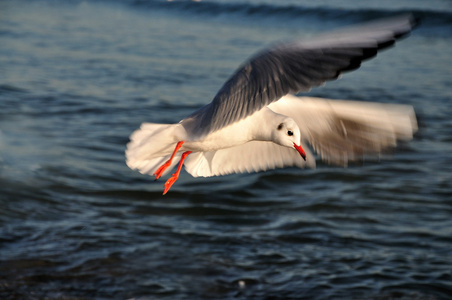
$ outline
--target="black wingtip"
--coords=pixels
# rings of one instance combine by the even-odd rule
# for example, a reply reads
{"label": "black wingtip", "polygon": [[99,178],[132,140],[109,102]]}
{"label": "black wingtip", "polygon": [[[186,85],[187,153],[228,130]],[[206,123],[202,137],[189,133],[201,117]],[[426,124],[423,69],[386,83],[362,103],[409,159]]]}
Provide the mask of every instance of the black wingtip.
{"label": "black wingtip", "polygon": [[421,17],[414,14],[411,14],[410,25],[411,23],[412,29],[413,29],[419,26],[422,22],[422,21]]}
{"label": "black wingtip", "polygon": [[[408,20],[410,28],[407,30],[406,30],[399,32],[395,32],[394,34],[394,38],[395,40],[399,40],[403,39],[407,37],[411,34],[412,30],[419,26],[421,23],[421,18],[411,13],[409,14],[408,15]],[[380,49],[387,48],[388,46],[392,46],[393,42],[391,45],[385,45]]]}
{"label": "black wingtip", "polygon": [[398,40],[397,34],[394,39],[390,40],[388,40],[384,42],[378,44],[378,50],[384,49],[390,47],[394,45],[396,41],[397,38]]}

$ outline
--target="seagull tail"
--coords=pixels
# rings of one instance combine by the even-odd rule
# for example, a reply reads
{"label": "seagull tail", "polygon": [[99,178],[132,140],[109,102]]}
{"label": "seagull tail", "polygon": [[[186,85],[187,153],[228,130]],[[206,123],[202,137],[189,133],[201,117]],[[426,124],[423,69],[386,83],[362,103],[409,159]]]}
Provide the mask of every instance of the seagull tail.
{"label": "seagull tail", "polygon": [[[132,169],[137,170],[143,174],[153,175],[157,169],[169,159],[178,141],[184,140],[185,131],[180,124],[165,124],[143,123],[140,128],[131,134],[129,143],[125,152],[127,166]],[[167,174],[178,162],[180,154],[176,154],[171,165],[168,167],[162,175]]]}

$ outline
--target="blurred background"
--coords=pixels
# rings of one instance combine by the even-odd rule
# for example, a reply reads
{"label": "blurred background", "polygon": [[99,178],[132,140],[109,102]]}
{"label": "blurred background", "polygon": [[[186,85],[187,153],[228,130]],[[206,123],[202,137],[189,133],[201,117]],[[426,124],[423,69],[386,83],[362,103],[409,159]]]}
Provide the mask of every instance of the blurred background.
{"label": "blurred background", "polygon": [[[414,1],[402,0],[364,1],[232,0],[178,1],[100,0],[96,1],[4,0],[0,2],[0,299],[412,299],[450,299],[452,292],[452,102],[452,3],[448,0]],[[306,39],[320,32],[376,18],[380,18],[410,12],[422,18],[422,23],[410,36],[353,72],[309,94],[321,97],[413,105],[420,127],[412,142],[400,144],[393,154],[379,161],[367,161],[345,169],[321,164],[314,171],[290,168],[261,173],[208,178],[192,178],[184,172],[169,193],[162,198],[163,183],[128,169],[123,160],[129,134],[144,122],[175,123],[208,102],[237,67],[258,50],[280,41]]]}

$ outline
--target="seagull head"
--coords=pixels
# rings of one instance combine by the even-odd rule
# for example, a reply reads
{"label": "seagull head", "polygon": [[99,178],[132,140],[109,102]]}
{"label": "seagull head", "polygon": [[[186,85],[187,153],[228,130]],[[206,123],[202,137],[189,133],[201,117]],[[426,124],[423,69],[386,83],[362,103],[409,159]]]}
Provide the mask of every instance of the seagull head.
{"label": "seagull head", "polygon": [[273,131],[273,141],[278,144],[285,147],[294,148],[300,154],[302,158],[306,161],[306,156],[305,152],[301,146],[301,137],[300,130],[297,124],[292,118],[286,117],[280,123],[279,121]]}

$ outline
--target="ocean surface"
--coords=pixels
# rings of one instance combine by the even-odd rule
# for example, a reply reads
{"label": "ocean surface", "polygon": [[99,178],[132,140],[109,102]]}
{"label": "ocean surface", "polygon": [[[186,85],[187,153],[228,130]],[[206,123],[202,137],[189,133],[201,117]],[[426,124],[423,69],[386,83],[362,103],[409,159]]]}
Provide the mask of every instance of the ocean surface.
{"label": "ocean surface", "polygon": [[[0,299],[410,299],[423,300],[452,299],[452,2],[447,0],[319,1],[288,0],[176,1],[112,0],[96,1],[0,0]],[[276,42],[310,38],[317,33],[356,23],[413,11],[423,22],[410,36],[342,78],[310,91],[312,96],[413,105],[420,127],[412,142],[403,143],[387,158],[352,165],[348,168],[333,167],[318,162],[317,170],[289,168],[260,173],[194,179],[185,172],[166,196],[162,196],[164,180],[156,181],[126,167],[123,154],[130,134],[144,122],[175,123],[208,102],[238,66],[256,52]]]}

